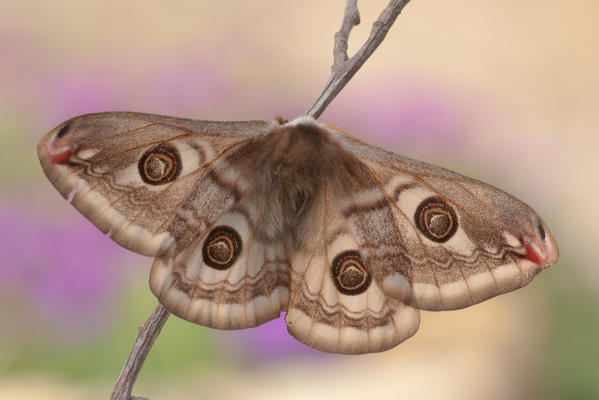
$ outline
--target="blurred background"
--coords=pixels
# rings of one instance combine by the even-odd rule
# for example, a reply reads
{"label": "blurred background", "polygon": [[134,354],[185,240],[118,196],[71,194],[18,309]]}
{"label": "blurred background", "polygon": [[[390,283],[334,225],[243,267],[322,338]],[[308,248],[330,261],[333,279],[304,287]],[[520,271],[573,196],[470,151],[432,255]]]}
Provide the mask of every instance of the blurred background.
{"label": "blurred background", "polygon": [[[594,0],[556,1],[415,1],[406,7],[381,46],[320,118],[377,145],[455,170],[496,185],[527,202],[543,216],[560,246],[561,260],[526,288],[460,311],[437,313],[423,311],[419,333],[399,346],[382,354],[343,356],[323,354],[303,346],[287,334],[282,318],[247,331],[227,332],[208,329],[171,317],[155,344],[133,392],[156,399],[215,398],[280,399],[328,398],[427,399],[599,399],[599,270],[596,259],[599,208],[591,202],[598,198],[599,54],[599,2]],[[43,175],[34,149],[41,136],[67,118],[87,112],[126,110],[212,120],[272,119],[277,114],[291,119],[305,112],[323,88],[332,62],[332,41],[342,17],[345,1],[131,1],[24,0],[0,2],[0,399],[106,399],[127,357],[138,328],[157,304],[147,284],[151,259],[134,254],[114,244],[60,197]],[[349,39],[351,53],[367,38],[372,23],[387,1],[360,1],[362,20]]]}

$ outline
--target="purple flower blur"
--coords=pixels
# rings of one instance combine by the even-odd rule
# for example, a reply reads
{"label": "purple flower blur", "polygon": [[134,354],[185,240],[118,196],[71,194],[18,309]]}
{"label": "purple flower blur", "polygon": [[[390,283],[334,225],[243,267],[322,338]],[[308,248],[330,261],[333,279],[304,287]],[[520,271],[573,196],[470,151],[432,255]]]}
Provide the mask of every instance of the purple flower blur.
{"label": "purple flower blur", "polygon": [[97,65],[92,68],[67,72],[62,76],[47,82],[47,87],[41,93],[45,98],[40,99],[43,103],[43,108],[48,109],[49,114],[61,121],[74,116],[87,113],[120,110],[126,105],[126,86],[122,85],[119,79],[108,70]]}
{"label": "purple flower blur", "polygon": [[10,301],[28,301],[37,323],[42,323],[42,328],[66,339],[72,339],[96,330],[104,325],[108,313],[103,311],[109,308],[118,280],[117,266],[114,261],[118,247],[92,225],[85,221],[58,225],[47,221],[47,217],[33,214],[16,206],[0,204],[0,259],[2,263],[0,270],[0,286],[6,287],[12,295],[23,295]]}
{"label": "purple flower blur", "polygon": [[178,116],[187,116],[193,118],[205,118],[210,114],[210,110],[221,108],[223,104],[227,104],[229,91],[226,78],[221,70],[207,61],[196,59],[171,59],[167,62],[154,66],[153,70],[147,72],[147,81],[151,83],[149,86],[137,88],[138,93],[147,93],[148,104],[143,105],[157,113]]}
{"label": "purple flower blur", "polygon": [[317,351],[297,341],[288,333],[285,321],[285,313],[278,318],[257,327],[240,331],[219,332],[218,340],[223,343],[223,349],[231,354],[231,357],[248,357],[254,359],[261,359],[267,361],[287,359],[291,357],[306,357],[326,359],[336,356]]}
{"label": "purple flower blur", "polygon": [[171,59],[168,63],[152,65],[143,71],[138,72],[125,69],[121,66],[93,64],[65,72],[60,76],[46,82],[45,90],[41,91],[42,98],[36,100],[43,102],[41,109],[47,109],[50,116],[58,120],[62,120],[85,113],[125,110],[161,114],[167,114],[191,117],[207,108],[216,107],[226,101],[224,80],[219,71],[208,63],[200,60]]}
{"label": "purple flower blur", "polygon": [[474,113],[457,94],[447,89],[422,83],[418,84],[388,86],[383,84],[366,88],[360,92],[338,98],[340,105],[333,105],[322,119],[344,129],[351,129],[351,133],[365,140],[373,139],[381,145],[393,147],[399,144],[409,143],[415,147],[440,148],[457,145],[465,141],[472,130],[472,117]]}

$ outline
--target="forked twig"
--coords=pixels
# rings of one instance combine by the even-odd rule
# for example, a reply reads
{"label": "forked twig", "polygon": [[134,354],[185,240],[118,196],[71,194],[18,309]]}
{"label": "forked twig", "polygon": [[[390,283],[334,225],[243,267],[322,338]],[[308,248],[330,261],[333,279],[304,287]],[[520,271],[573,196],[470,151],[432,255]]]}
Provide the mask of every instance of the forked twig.
{"label": "forked twig", "polygon": [[[343,21],[340,30],[335,34],[333,51],[334,63],[331,69],[331,74],[325,87],[316,101],[306,114],[314,118],[318,118],[328,105],[349,81],[381,43],[397,17],[409,0],[391,0],[373,24],[369,37],[362,47],[349,59],[347,52],[347,42],[351,31],[354,26],[360,23],[360,18],[357,6],[357,0],[348,0],[345,9]],[[131,397],[131,391],[144,362],[154,342],[168,318],[170,313],[159,303],[144,325],[139,328],[137,336],[128,359],[121,372],[110,398],[112,400],[140,400],[145,398],[137,397]]]}
{"label": "forked twig", "polygon": [[357,0],[348,0],[346,6],[341,29],[335,34],[334,53],[334,63],[331,69],[331,74],[322,92],[310,109],[305,114],[317,119],[328,105],[351,79],[384,39],[387,33],[397,17],[410,0],[391,0],[373,24],[369,37],[362,47],[349,59],[347,53],[347,41],[352,28],[360,22],[359,13],[357,7]]}

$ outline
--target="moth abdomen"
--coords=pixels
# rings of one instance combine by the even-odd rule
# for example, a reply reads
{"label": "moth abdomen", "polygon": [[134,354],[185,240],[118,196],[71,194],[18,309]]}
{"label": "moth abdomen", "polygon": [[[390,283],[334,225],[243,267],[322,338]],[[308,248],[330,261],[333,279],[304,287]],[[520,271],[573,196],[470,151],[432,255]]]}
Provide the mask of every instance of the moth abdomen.
{"label": "moth abdomen", "polygon": [[346,166],[355,163],[353,156],[342,149],[339,144],[326,129],[311,120],[307,119],[300,123],[296,121],[283,125],[274,125],[265,135],[255,139],[249,147],[260,149],[253,165],[260,173],[247,172],[252,182],[252,196],[257,204],[262,204],[270,210],[265,217],[265,228],[270,237],[274,238],[281,234],[285,234],[287,239],[294,243],[302,234],[303,227],[314,207],[316,200],[320,198],[324,186],[333,184],[340,179]]}

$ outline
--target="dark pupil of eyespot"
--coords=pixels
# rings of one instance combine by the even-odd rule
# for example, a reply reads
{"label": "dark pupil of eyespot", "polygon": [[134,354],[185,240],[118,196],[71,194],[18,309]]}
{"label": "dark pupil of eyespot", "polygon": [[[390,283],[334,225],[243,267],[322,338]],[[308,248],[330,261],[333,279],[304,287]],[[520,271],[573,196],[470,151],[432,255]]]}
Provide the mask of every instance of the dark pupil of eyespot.
{"label": "dark pupil of eyespot", "polygon": [[451,218],[447,213],[436,210],[430,210],[427,214],[427,225],[431,233],[441,237],[445,235],[450,230],[451,226]]}
{"label": "dark pupil of eyespot", "polygon": [[347,288],[354,288],[358,286],[364,279],[364,271],[354,262],[348,261],[339,279],[343,286]]}
{"label": "dark pupil of eyespot", "polygon": [[218,226],[211,231],[204,243],[202,252],[204,264],[219,270],[224,270],[230,268],[237,260],[242,250],[242,241],[239,233],[229,226]]}
{"label": "dark pupil of eyespot", "polygon": [[139,161],[138,167],[141,177],[145,183],[153,185],[159,185],[171,182],[177,178],[181,171],[182,166],[180,156],[176,148],[169,144],[162,144],[146,152]]}
{"label": "dark pupil of eyespot", "polygon": [[340,293],[347,295],[357,295],[366,291],[370,284],[371,280],[371,276],[365,267],[361,256],[359,252],[354,250],[349,250],[341,253],[336,256],[331,265],[331,272],[333,280]]}
{"label": "dark pupil of eyespot", "polygon": [[163,177],[167,175],[170,165],[168,161],[164,155],[151,155],[146,162],[146,170],[149,179],[156,180],[162,179]]}
{"label": "dark pupil of eyespot", "polygon": [[208,252],[211,258],[216,262],[224,264],[230,260],[233,254],[234,249],[230,247],[235,244],[231,242],[235,240],[232,238],[226,238],[223,236],[218,236],[212,240],[208,246]]}
{"label": "dark pupil of eyespot", "polygon": [[451,238],[457,231],[459,222],[454,209],[440,198],[436,197],[430,197],[423,200],[418,207],[414,216],[416,225],[421,232],[429,239],[440,243],[445,242]]}

